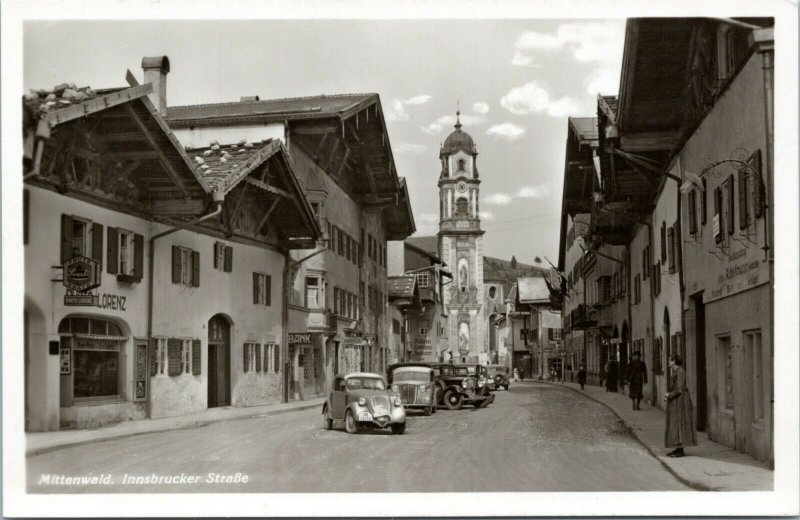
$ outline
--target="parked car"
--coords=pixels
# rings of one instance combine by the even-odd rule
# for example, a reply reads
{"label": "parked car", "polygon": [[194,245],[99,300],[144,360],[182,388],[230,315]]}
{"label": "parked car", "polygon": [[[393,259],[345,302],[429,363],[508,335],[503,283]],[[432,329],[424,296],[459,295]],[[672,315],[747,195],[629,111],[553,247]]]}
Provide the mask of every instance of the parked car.
{"label": "parked car", "polygon": [[387,373],[387,379],[392,392],[401,398],[403,405],[406,409],[422,409],[427,417],[436,412],[436,408],[439,396],[439,387],[435,384],[434,371],[427,363],[399,363],[389,366]]}
{"label": "parked car", "polygon": [[464,404],[470,404],[478,408],[486,407],[494,401],[494,396],[487,387],[485,379],[481,377],[481,370],[480,365],[457,365],[449,363],[432,363],[431,366],[434,370],[436,383],[439,387],[441,395],[441,404],[452,410],[461,409]]}
{"label": "parked car", "polygon": [[401,399],[390,392],[385,379],[381,374],[358,372],[335,376],[329,395],[322,408],[323,425],[326,430],[332,429],[334,421],[344,421],[345,431],[352,434],[357,433],[360,428],[390,428],[394,434],[403,434],[406,426],[406,415]]}
{"label": "parked car", "polygon": [[501,387],[508,391],[510,384],[510,378],[508,372],[508,367],[504,365],[486,365],[488,383],[490,390],[495,390],[501,388]]}

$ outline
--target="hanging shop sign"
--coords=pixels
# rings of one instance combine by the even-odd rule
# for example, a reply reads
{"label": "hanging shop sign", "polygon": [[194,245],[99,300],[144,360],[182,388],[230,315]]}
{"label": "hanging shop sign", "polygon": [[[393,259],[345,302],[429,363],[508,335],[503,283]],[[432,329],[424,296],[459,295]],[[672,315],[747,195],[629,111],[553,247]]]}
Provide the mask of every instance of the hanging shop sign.
{"label": "hanging shop sign", "polygon": [[84,292],[99,287],[101,283],[101,271],[99,262],[91,258],[83,256],[78,256],[66,261],[63,265],[63,285],[68,289],[75,291]]}

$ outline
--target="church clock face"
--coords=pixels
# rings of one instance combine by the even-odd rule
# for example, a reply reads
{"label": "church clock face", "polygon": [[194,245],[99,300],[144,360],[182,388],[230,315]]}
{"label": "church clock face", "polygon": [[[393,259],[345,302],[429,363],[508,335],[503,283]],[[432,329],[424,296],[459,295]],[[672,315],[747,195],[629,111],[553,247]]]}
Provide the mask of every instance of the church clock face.
{"label": "church clock face", "polygon": [[463,181],[461,181],[457,183],[456,187],[457,191],[461,192],[465,192],[467,189],[467,184]]}

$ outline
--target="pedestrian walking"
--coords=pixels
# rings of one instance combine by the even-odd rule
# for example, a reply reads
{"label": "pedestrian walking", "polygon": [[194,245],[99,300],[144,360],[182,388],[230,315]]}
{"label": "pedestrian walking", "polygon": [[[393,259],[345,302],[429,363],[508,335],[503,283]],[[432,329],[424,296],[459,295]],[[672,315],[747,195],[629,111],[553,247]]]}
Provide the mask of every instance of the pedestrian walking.
{"label": "pedestrian walking", "polygon": [[641,353],[637,351],[632,354],[632,361],[628,364],[627,380],[629,387],[629,395],[632,401],[633,410],[640,410],[640,402],[643,397],[643,387],[647,382],[647,370],[645,364],[641,359]]}
{"label": "pedestrian walking", "polygon": [[512,374],[513,380],[515,382],[520,380],[518,368],[514,367],[516,368],[513,368],[513,376]]}
{"label": "pedestrian walking", "polygon": [[669,360],[669,366],[671,370],[671,383],[673,390],[664,394],[664,401],[667,402],[665,436],[665,448],[676,448],[667,454],[670,457],[684,457],[684,446],[696,446],[697,442],[693,414],[693,408],[686,380],[686,373],[682,366],[683,360],[679,355],[672,355]]}
{"label": "pedestrian walking", "polygon": [[584,388],[587,378],[587,374],[584,362],[581,362],[578,372],[578,381],[581,387],[581,390],[584,390]]}

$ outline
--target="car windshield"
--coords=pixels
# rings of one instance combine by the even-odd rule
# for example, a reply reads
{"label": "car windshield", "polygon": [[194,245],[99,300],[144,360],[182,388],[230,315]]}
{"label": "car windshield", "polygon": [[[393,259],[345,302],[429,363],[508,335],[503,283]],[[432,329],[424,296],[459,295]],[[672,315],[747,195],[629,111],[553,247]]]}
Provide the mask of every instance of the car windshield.
{"label": "car windshield", "polygon": [[455,375],[460,376],[466,376],[470,375],[468,368],[464,367],[457,367],[455,370]]}
{"label": "car windshield", "polygon": [[392,378],[393,382],[416,381],[430,381],[430,373],[426,371],[418,370],[420,371],[396,371],[392,374]]}
{"label": "car windshield", "polygon": [[386,388],[383,380],[378,378],[358,377],[348,378],[346,382],[346,386],[348,390],[358,390],[362,389],[379,390],[385,390]]}

